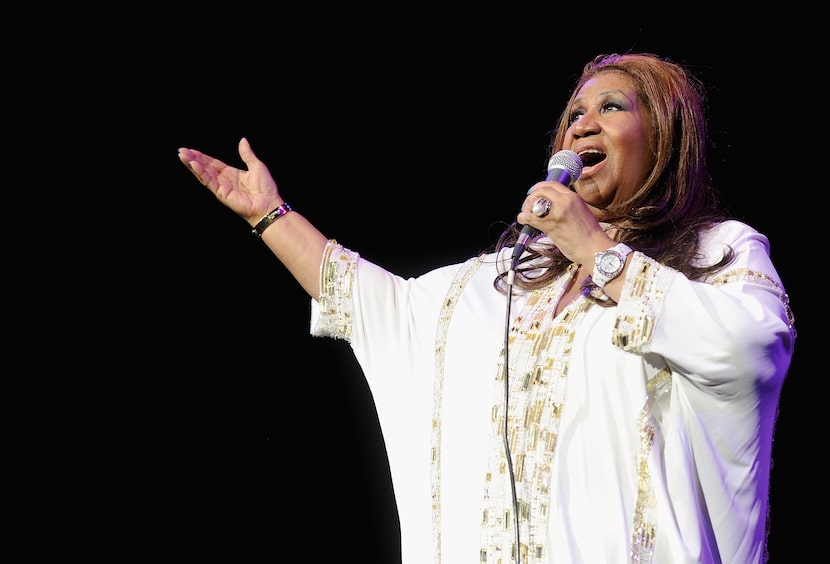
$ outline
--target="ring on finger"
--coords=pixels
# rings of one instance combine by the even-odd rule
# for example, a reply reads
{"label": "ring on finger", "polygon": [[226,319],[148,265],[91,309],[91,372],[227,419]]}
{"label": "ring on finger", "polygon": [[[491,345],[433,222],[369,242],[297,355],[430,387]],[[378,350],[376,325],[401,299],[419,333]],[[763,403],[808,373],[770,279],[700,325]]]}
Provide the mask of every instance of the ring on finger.
{"label": "ring on finger", "polygon": [[550,211],[552,205],[551,201],[546,198],[539,198],[534,204],[531,211],[533,214],[540,218],[546,217]]}

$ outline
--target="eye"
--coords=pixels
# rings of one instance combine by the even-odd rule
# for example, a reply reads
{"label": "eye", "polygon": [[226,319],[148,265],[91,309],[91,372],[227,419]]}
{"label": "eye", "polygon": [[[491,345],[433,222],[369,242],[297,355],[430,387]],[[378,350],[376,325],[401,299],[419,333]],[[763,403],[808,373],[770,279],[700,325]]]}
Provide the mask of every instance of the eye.
{"label": "eye", "polygon": [[624,110],[623,106],[619,103],[614,101],[609,101],[602,104],[601,109],[601,113],[606,113],[610,111],[615,111]]}
{"label": "eye", "polygon": [[568,116],[568,126],[570,126],[574,123],[581,117],[585,114],[584,110],[579,109],[581,110],[573,110]]}

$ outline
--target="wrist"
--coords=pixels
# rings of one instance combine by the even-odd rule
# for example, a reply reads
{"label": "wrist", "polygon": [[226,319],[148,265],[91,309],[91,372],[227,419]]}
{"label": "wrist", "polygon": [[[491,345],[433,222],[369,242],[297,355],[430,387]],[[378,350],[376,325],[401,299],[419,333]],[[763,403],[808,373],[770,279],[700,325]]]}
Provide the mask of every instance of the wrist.
{"label": "wrist", "polygon": [[593,282],[597,287],[602,288],[609,282],[619,276],[623,271],[625,267],[627,258],[633,249],[622,243],[618,243],[613,247],[600,252],[596,253],[593,273],[591,277]]}
{"label": "wrist", "polygon": [[261,238],[264,231],[277,220],[294,209],[286,202],[284,202],[260,219],[253,225],[252,233],[259,238]]}

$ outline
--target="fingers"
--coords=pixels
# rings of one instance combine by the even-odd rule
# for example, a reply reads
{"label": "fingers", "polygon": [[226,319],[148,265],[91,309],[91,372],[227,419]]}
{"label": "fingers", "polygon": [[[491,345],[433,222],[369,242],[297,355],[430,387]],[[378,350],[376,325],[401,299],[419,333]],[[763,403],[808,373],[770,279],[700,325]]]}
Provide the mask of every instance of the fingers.
{"label": "fingers", "polygon": [[190,168],[190,163],[195,160],[200,152],[187,148],[182,147],[178,149],[178,157],[182,163]]}
{"label": "fingers", "polygon": [[238,147],[238,151],[241,158],[248,166],[252,162],[258,160],[252,149],[248,140],[244,137],[242,137],[239,142]]}
{"label": "fingers", "polygon": [[[244,171],[231,166],[216,158],[207,155],[197,150],[182,147],[178,149],[178,156],[181,162],[187,166],[206,186],[210,180],[216,180],[225,173],[234,172],[238,175]],[[244,137],[239,140],[238,149],[240,157],[246,165],[246,169],[250,170],[252,166],[261,163],[252,149],[248,140]]]}
{"label": "fingers", "polygon": [[185,165],[201,184],[215,193],[219,184],[218,180],[221,173],[221,169],[225,166],[222,162],[194,149],[184,148],[180,148],[178,154],[180,161]]}
{"label": "fingers", "polygon": [[569,199],[572,194],[559,184],[547,183],[539,183],[530,189],[517,218],[518,223],[531,226],[542,231],[548,231],[564,220],[568,220],[566,211],[572,204]]}
{"label": "fingers", "polygon": [[550,211],[552,204],[550,200],[544,197],[539,197],[534,203],[531,209],[531,213],[535,215],[540,218],[546,217]]}
{"label": "fingers", "polygon": [[553,204],[553,197],[555,194],[541,186],[533,185],[528,192],[520,213],[525,214],[531,214],[537,218],[542,219],[550,214]]}
{"label": "fingers", "polygon": [[198,177],[200,177],[201,172],[201,168],[198,163],[198,158],[203,155],[200,152],[186,148],[178,148],[178,158],[192,173]]}

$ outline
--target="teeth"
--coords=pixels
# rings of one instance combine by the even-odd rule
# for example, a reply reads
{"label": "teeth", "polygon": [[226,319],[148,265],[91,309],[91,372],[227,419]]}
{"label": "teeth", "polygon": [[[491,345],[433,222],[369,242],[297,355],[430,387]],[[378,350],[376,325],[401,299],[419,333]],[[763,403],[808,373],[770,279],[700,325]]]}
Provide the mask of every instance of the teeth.
{"label": "teeth", "polygon": [[582,151],[581,151],[577,154],[581,155],[589,153],[596,154],[604,154],[599,151],[594,149],[587,149]]}

